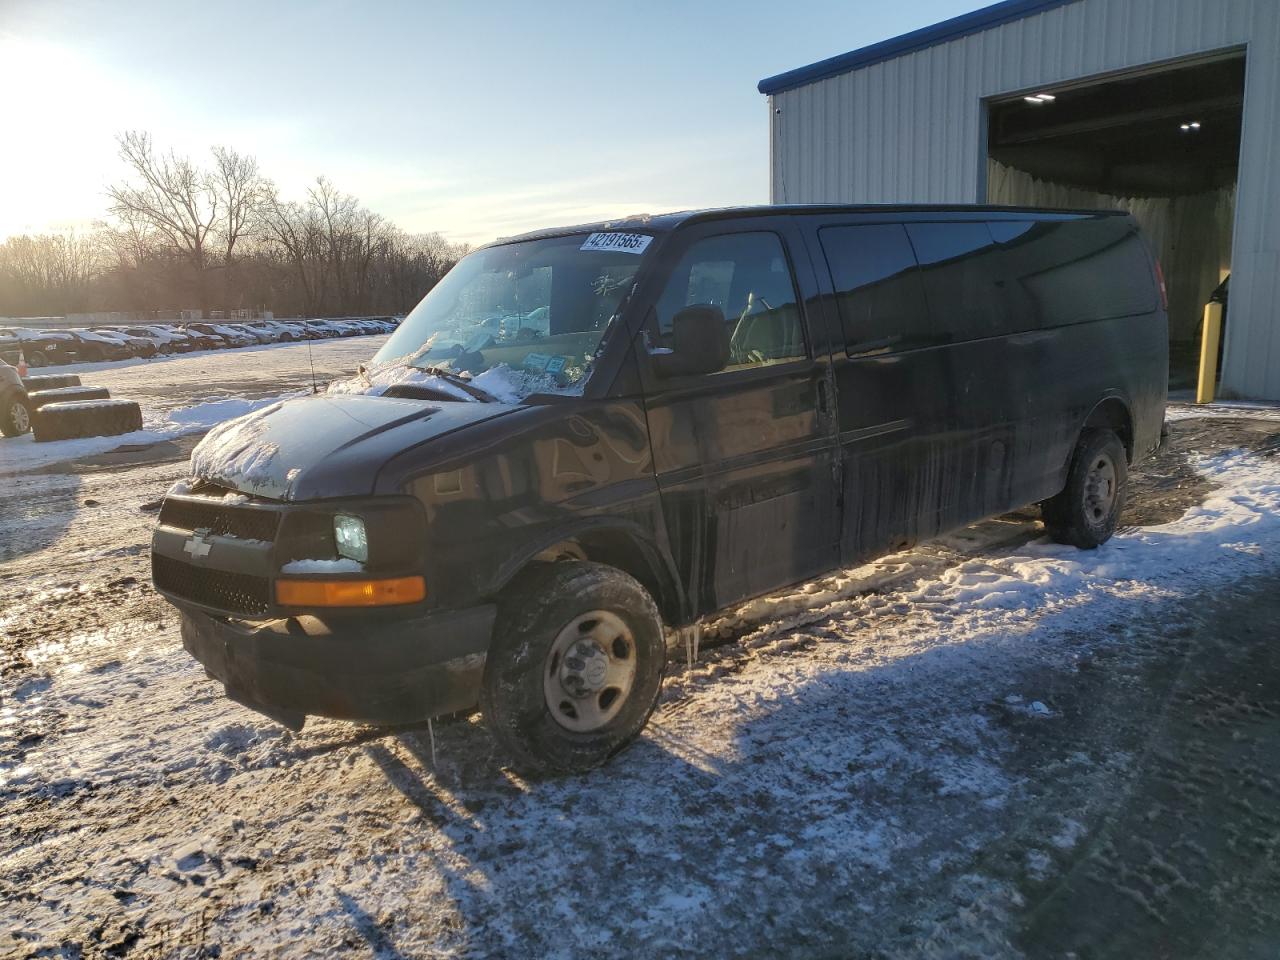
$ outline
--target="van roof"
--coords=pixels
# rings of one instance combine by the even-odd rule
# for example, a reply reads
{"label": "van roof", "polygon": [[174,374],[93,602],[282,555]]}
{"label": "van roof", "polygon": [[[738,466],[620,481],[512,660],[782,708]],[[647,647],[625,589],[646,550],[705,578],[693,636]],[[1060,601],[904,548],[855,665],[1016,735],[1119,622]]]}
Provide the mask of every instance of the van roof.
{"label": "van roof", "polygon": [[971,204],[777,204],[773,205],[749,205],[668,212],[655,215],[639,214],[606,221],[542,229],[495,240],[490,246],[579,233],[635,231],[649,233],[666,233],[686,223],[746,217],[838,213],[870,214],[953,215],[958,219],[980,214],[987,219],[1032,219],[1043,220],[1106,216],[1128,216],[1127,212],[1119,210],[1091,210]]}

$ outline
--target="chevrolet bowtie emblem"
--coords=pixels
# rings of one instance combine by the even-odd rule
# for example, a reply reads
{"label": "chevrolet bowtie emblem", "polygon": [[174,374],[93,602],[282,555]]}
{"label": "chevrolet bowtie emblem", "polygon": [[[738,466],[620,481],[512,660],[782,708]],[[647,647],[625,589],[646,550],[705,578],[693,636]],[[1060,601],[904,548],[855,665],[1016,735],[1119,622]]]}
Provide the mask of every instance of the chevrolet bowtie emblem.
{"label": "chevrolet bowtie emblem", "polygon": [[200,559],[208,556],[211,550],[211,542],[206,539],[209,533],[208,528],[202,528],[194,531],[191,537],[184,546],[184,552],[190,554],[193,559]]}

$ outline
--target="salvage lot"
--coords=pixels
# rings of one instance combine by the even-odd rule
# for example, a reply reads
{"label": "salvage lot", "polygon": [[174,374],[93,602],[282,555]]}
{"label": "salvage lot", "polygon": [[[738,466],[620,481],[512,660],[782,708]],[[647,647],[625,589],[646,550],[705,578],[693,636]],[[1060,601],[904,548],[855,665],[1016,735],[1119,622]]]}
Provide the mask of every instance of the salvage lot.
{"label": "salvage lot", "polygon": [[[1140,473],[1124,532],[1090,555],[1043,542],[1033,511],[998,519],[863,568],[749,604],[714,626],[694,667],[674,652],[662,702],[642,740],[600,772],[556,782],[528,783],[505,771],[477,717],[395,732],[319,720],[297,735],[227,701],[181,648],[172,611],[148,589],[147,544],[156,499],[183,474],[187,440],[165,434],[159,444],[55,464],[0,456],[0,640],[4,675],[0,683],[0,954],[178,956],[574,956],[606,950],[625,955],[994,956],[1273,955],[1280,928],[1280,589],[1280,416],[1267,409],[1200,414],[1178,409],[1169,449]],[[262,400],[307,387],[305,346],[239,351],[265,360],[182,369],[187,357],[152,366],[109,385],[176,423],[189,408],[236,398]],[[367,340],[313,345],[323,379],[348,371],[377,348]]]}
{"label": "salvage lot", "polygon": [[314,379],[321,387],[332,378],[353,374],[358,364],[367,363],[388,338],[382,335],[307,344],[281,344],[163,357],[43,368],[41,375],[76,374],[87,385],[106,387],[114,398],[138,401],[145,417],[142,431],[118,436],[36,444],[32,435],[9,439],[0,448],[0,475],[95,453],[117,450],[120,446],[136,446],[175,441],[202,433],[218,422],[241,415],[280,398],[310,391]]}

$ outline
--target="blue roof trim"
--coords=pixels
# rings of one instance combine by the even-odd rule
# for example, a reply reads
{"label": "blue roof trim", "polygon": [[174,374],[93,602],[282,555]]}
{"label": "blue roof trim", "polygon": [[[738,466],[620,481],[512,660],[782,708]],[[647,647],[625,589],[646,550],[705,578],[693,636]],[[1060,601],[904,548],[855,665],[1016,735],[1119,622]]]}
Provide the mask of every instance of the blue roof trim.
{"label": "blue roof trim", "polygon": [[930,47],[984,31],[1003,24],[1061,7],[1077,0],[1005,0],[999,3],[878,43],[764,79],[757,86],[762,94],[771,95]]}

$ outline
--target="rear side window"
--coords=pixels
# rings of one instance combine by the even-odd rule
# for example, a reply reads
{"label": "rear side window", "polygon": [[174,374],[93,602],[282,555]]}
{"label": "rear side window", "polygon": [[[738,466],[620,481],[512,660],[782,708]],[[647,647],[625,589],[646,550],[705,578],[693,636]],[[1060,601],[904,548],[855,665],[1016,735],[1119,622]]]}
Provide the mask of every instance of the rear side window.
{"label": "rear side window", "polygon": [[933,338],[914,254],[905,229],[902,224],[871,224],[821,228],[819,239],[832,276],[847,352],[850,356],[907,348],[927,342]]}
{"label": "rear side window", "polygon": [[921,269],[930,314],[938,343],[978,339],[1006,333],[1004,304],[1000,289],[997,264],[998,254],[994,238],[985,222],[909,223],[906,228]]}
{"label": "rear side window", "polygon": [[730,335],[730,358],[727,370],[803,358],[808,356],[792,273],[780,238],[768,232],[719,235],[694,242],[673,271],[656,309],[657,329],[654,333],[659,346],[669,345],[674,315],[686,306],[709,305],[721,309]]}
{"label": "rear side window", "polygon": [[1001,248],[1000,266],[1013,326],[1023,329],[1054,327],[1148,313],[1156,309],[1156,292],[1149,256],[1133,222],[1120,216],[1064,221],[1020,222],[1016,221],[992,222],[991,229]]}

